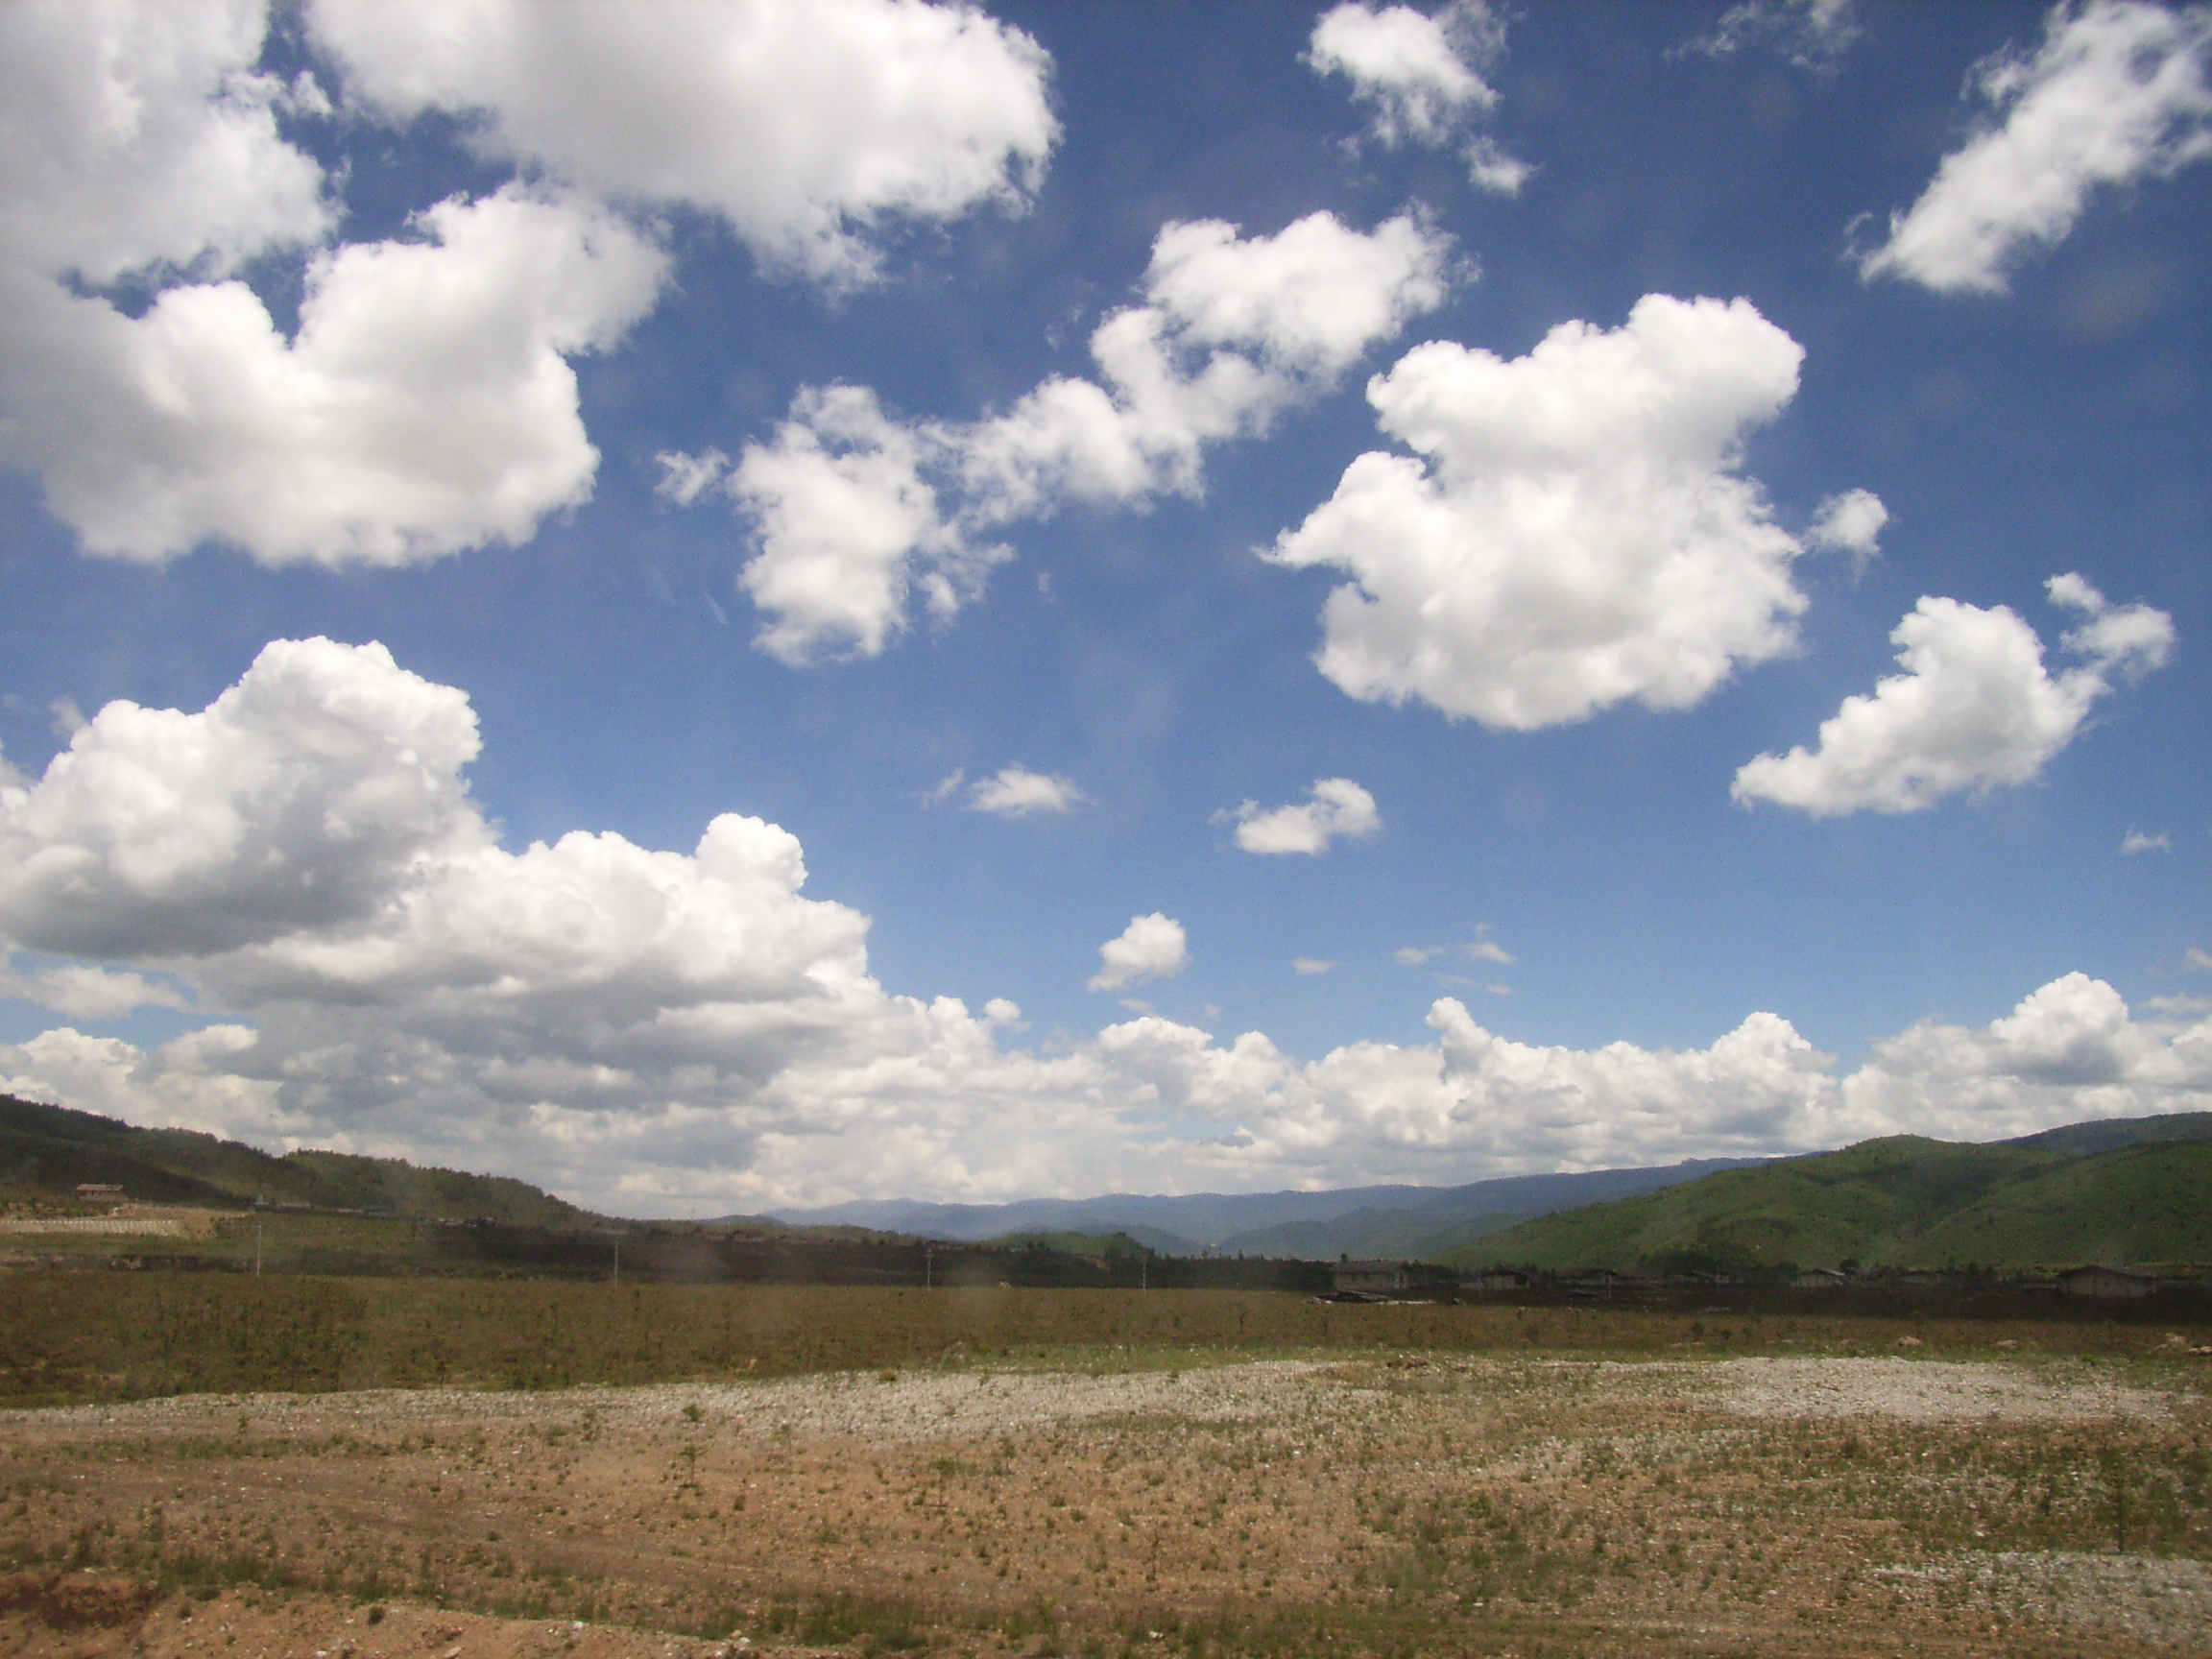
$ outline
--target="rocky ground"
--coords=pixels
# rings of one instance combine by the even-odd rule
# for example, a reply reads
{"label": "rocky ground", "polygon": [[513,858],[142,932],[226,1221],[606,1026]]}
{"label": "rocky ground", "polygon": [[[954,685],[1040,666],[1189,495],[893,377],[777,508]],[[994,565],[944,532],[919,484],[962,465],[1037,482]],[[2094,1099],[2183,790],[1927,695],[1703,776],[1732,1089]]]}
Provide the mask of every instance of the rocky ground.
{"label": "rocky ground", "polygon": [[1834,1357],[1627,1362],[1407,1354],[1351,1361],[1093,1352],[1021,1367],[956,1360],[917,1372],[541,1393],[439,1391],[210,1397],[0,1414],[0,1652],[86,1655],[700,1655],[724,1652],[1161,1653],[2142,1654],[2212,1652],[2212,1413],[2201,1359],[2111,1363]]}

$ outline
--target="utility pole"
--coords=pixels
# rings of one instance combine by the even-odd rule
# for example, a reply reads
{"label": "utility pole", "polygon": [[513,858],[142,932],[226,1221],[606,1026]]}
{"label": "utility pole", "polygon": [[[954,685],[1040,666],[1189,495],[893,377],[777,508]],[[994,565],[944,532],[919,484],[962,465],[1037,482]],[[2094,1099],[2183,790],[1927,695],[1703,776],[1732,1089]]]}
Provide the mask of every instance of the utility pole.
{"label": "utility pole", "polygon": [[602,1236],[610,1238],[613,1250],[613,1269],[612,1280],[613,1286],[618,1288],[620,1281],[620,1245],[622,1238],[626,1236],[626,1229],[604,1228],[598,1230]]}
{"label": "utility pole", "polygon": [[261,1215],[256,1214],[256,1247],[254,1262],[254,1273],[256,1277],[261,1276],[263,1260],[263,1224]]}

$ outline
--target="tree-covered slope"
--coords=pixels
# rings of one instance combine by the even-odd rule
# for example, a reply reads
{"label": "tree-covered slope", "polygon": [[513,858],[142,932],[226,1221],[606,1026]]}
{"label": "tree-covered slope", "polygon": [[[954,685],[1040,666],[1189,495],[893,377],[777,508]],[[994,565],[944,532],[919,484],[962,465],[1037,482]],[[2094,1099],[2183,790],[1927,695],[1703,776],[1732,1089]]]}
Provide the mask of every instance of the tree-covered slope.
{"label": "tree-covered slope", "polygon": [[519,1180],[412,1166],[404,1161],[302,1150],[279,1157],[204,1133],[140,1128],[95,1115],[0,1094],[0,1197],[66,1199],[80,1183],[116,1184],[134,1200],[215,1205],[304,1204],[326,1209],[383,1211],[409,1217],[464,1219],[482,1216],[512,1224],[563,1227],[588,1224],[597,1217]]}
{"label": "tree-covered slope", "polygon": [[1442,1259],[1457,1266],[1510,1262],[1547,1267],[1743,1268],[1841,1265],[2041,1267],[2094,1261],[2117,1264],[2212,1261],[2212,1140],[2162,1138],[2184,1125],[2152,1120],[2134,1143],[2085,1152],[2066,1147],[2109,1145],[2110,1132],[2037,1143],[1955,1144],[1914,1137],[1890,1137],[1756,1169],[1728,1171],[1657,1192],[1542,1217],[1446,1252]]}

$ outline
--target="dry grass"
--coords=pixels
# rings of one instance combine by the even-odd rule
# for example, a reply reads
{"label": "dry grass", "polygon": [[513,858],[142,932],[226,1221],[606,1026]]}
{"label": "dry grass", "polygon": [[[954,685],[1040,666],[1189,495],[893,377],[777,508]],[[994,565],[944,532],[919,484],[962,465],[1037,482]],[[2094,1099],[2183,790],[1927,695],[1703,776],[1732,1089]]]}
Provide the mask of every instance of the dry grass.
{"label": "dry grass", "polygon": [[[2080,1654],[2212,1651],[2212,1407],[2204,1364],[2153,1332],[2083,1358],[2080,1333],[1928,1333],[1902,1351],[1872,1332],[1802,1323],[1752,1343],[1708,1315],[1695,1338],[1684,1322],[1503,1310],[1354,1310],[1459,1340],[1415,1348],[1037,1342],[1038,1328],[1069,1315],[1054,1292],[1007,1294],[934,1322],[884,1291],[919,1364],[519,1393],[455,1390],[200,1397],[0,1414],[0,1550],[23,1584],[94,1570],[156,1588],[149,1611],[62,1636],[28,1611],[0,1623],[0,1646],[81,1652],[420,1651],[424,1609],[466,1609],[470,1650],[539,1651],[625,1629],[688,1633],[695,1652],[744,1638],[754,1648],[1110,1655]],[[1116,1321],[1180,1322],[1180,1335],[1233,1323],[1239,1304],[1267,1298],[1091,1298],[1094,1332]],[[779,1305],[823,1328],[865,1305],[824,1291]],[[1293,1331],[1330,1309],[1242,1307],[1242,1326]],[[232,1647],[175,1615],[209,1596]],[[359,1623],[372,1605],[394,1610],[382,1637]]]}
{"label": "dry grass", "polygon": [[473,1385],[538,1388],[910,1366],[963,1357],[997,1363],[1094,1350],[1117,1355],[1189,1349],[1270,1353],[1566,1353],[1595,1356],[1899,1353],[1901,1341],[1924,1357],[2005,1354],[2145,1356],[2166,1345],[2159,1328],[2085,1319],[2041,1321],[1944,1318],[1901,1302],[1888,1316],[1760,1314],[1719,1307],[1682,1313],[1585,1306],[1334,1306],[1275,1292],[895,1288],[597,1284],[541,1280],[456,1280],[100,1272],[0,1272],[0,1404],[122,1400],[195,1391]]}

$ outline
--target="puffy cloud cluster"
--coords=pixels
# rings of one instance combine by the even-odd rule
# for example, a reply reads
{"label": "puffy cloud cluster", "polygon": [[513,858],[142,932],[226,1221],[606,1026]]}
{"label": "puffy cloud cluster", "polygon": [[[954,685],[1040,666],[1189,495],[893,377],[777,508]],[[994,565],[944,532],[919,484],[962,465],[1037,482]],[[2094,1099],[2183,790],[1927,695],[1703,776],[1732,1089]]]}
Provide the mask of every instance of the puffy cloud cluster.
{"label": "puffy cloud cluster", "polygon": [[1318,75],[1341,75],[1350,83],[1354,98],[1369,111],[1371,135],[1387,149],[1409,143],[1436,149],[1459,144],[1477,186],[1502,195],[1516,195],[1533,169],[1505,153],[1494,139],[1472,131],[1475,120],[1497,106],[1498,94],[1484,78],[1504,55],[1504,20],[1483,0],[1455,0],[1431,15],[1400,4],[1377,10],[1359,0],[1344,0],[1316,20],[1305,60]]}
{"label": "puffy cloud cluster", "polygon": [[1058,132],[1047,99],[1048,58],[1031,37],[974,10],[905,0],[737,0],[614,8],[590,0],[316,0],[308,14],[316,39],[344,66],[349,97],[401,124],[432,108],[474,119],[473,141],[486,156],[542,168],[608,199],[679,203],[720,217],[766,259],[842,285],[873,276],[880,256],[871,234],[896,219],[950,220],[988,201],[1018,205],[1038,181]]}
{"label": "puffy cloud cluster", "polygon": [[1985,1140],[2031,1133],[2073,1120],[2203,1110],[2212,1099],[2212,1018],[2187,1022],[2135,1020],[2113,986],[2076,972],[2039,988],[2008,1016],[1979,1030],[1927,1021],[1877,1046],[1867,1063],[1842,1082],[1836,1130],[1846,1138],[1904,1130],[1941,1138]]}
{"label": "puffy cloud cluster", "polygon": [[1401,216],[1362,233],[1319,211],[1268,235],[1246,237],[1223,221],[1170,222],[1157,234],[1140,303],[1112,313],[1094,331],[1090,345],[1106,385],[1062,378],[1046,381],[1004,414],[966,427],[939,428],[936,438],[954,452],[978,522],[995,524],[1047,509],[1065,495],[1087,501],[1125,501],[1164,490],[1195,492],[1206,444],[1264,433],[1284,409],[1333,385],[1374,346],[1443,301],[1450,243],[1412,217]]}
{"label": "puffy cloud cluster", "polygon": [[460,779],[480,742],[466,695],[401,671],[381,645],[349,649],[319,640],[272,642],[239,683],[198,714],[113,702],[78,730],[36,784],[7,790],[0,821],[0,926],[14,944],[47,951],[129,959],[208,958],[305,931],[353,926],[386,902],[396,883],[427,855],[447,859],[480,851],[491,839]]}
{"label": "puffy cloud cluster", "polygon": [[[887,994],[867,973],[864,915],[806,895],[803,851],[784,830],[733,813],[713,820],[691,852],[653,851],[603,832],[506,851],[465,786],[478,733],[465,696],[404,671],[380,649],[311,640],[273,644],[217,702],[195,714],[110,704],[36,780],[0,773],[0,940],[19,951],[0,988],[92,1022],[133,1003],[200,1008],[212,1022],[152,1049],[63,1025],[0,1049],[0,1089],[123,1117],[238,1135],[269,1146],[324,1145],[515,1173],[618,1212],[705,1213],[888,1192],[959,1198],[1420,1180],[1821,1147],[1903,1129],[1982,1140],[2080,1118],[2212,1108],[2212,1022],[2194,1000],[2136,1020],[2109,985],[2075,974],[2051,983],[1985,1028],[1915,1025],[1844,1078],[1784,1020],[1764,1012],[1699,1050],[1527,1046],[1484,1029],[1455,998],[1434,1003],[1425,1044],[1356,1043],[1301,1065],[1255,1031],[1229,1040],[1150,1014],[1037,1052],[1000,1046],[1020,1009]],[[1190,953],[1182,926],[1153,913],[1101,949],[1100,989],[1178,972]],[[1511,959],[1481,936],[1470,955]]]}
{"label": "puffy cloud cluster", "polygon": [[10,458],[40,470],[50,509],[75,529],[86,550],[155,563],[211,540],[241,547],[265,564],[408,564],[488,541],[524,541],[547,513],[588,497],[599,456],[583,430],[571,355],[609,347],[657,301],[665,256],[624,222],[584,201],[512,186],[475,202],[447,201],[418,216],[419,240],[349,245],[309,261],[297,333],[287,341],[252,290],[237,280],[170,287],[138,318],[38,276],[0,274],[14,305],[0,337],[0,384],[12,418],[5,439]]}
{"label": "puffy cloud cluster", "polygon": [[228,272],[265,249],[319,240],[333,222],[321,168],[280,136],[276,115],[295,95],[273,78],[255,73],[266,25],[259,0],[213,0],[201,6],[94,6],[34,0],[0,13],[0,100],[12,114],[0,155],[0,243],[12,267],[44,276],[73,273],[97,285],[156,264]]}
{"label": "puffy cloud cluster", "polygon": [[1422,457],[1373,451],[1353,461],[1330,500],[1277,541],[1268,557],[1286,565],[1340,567],[1355,578],[1327,601],[1319,666],[1344,691],[1364,701],[1426,700],[1449,715],[1520,731],[1575,721],[1630,697],[1659,709],[1697,703],[1742,662],[1760,662],[1790,648],[1805,599],[1791,580],[1799,542],[1772,522],[1759,488],[1737,471],[1742,435],[1771,418],[1794,396],[1802,349],[1744,301],[1641,299],[1620,329],[1563,323],[1524,357],[1509,360],[1446,341],[1418,346],[1367,388],[1382,428]]}
{"label": "puffy cloud cluster", "polygon": [[[334,115],[330,94],[311,73],[287,85],[257,70],[270,22],[261,0],[184,6],[26,4],[0,10],[0,92],[12,115],[0,143],[0,461],[38,473],[50,507],[93,553],[159,562],[213,540],[269,564],[403,564],[531,535],[547,515],[588,497],[599,456],[582,427],[572,358],[610,348],[658,301],[668,257],[634,208],[675,201],[721,216],[773,261],[848,283],[873,271],[872,233],[896,217],[944,218],[1026,188],[1053,142],[1043,53],[1025,36],[969,11],[904,0],[764,1],[621,10],[588,4],[332,4],[310,9],[307,35],[353,120],[401,123],[432,108],[464,117],[485,152],[535,180],[425,205],[398,239],[333,246],[336,184],[284,126]],[[297,325],[288,335],[243,275],[250,261],[296,260],[302,287]]]}
{"label": "puffy cloud cluster", "polygon": [[2060,1],[2047,16],[2044,40],[2034,52],[2004,52],[1979,65],[1969,84],[1991,112],[1975,135],[1942,161],[1934,180],[1910,210],[1890,215],[1887,241],[1859,256],[1863,275],[1898,276],[1944,292],[2003,293],[2008,270],[2029,252],[2065,239],[2097,189],[2164,177],[2212,155],[2212,6],[2171,7],[2131,0]]}
{"label": "puffy cloud cluster", "polygon": [[927,1010],[883,998],[865,974],[865,917],[800,895],[805,868],[796,840],[774,826],[731,814],[713,821],[691,854],[645,851],[615,835],[580,833],[507,853],[469,796],[461,770],[477,753],[476,722],[464,694],[401,670],[382,648],[311,640],[272,643],[236,685],[198,714],[112,704],[81,730],[36,782],[10,789],[0,808],[0,929],[14,946],[167,970],[196,988],[203,1006],[250,1011],[258,1026],[222,1053],[226,1071],[276,1091],[298,1117],[332,1127],[410,1101],[479,1118],[554,1089],[567,1101],[619,1107],[753,1094],[803,1046],[837,1058],[860,1022],[931,1018]]}
{"label": "puffy cloud cluster", "polygon": [[835,655],[875,655],[905,624],[916,589],[932,614],[950,614],[1006,552],[989,537],[1012,521],[1047,515],[1066,501],[1130,505],[1166,492],[1196,493],[1208,445],[1264,433],[1284,410],[1330,387],[1374,345],[1444,298],[1449,243],[1408,216],[1360,233],[1325,212],[1307,216],[1272,235],[1245,237],[1222,221],[1170,222],[1157,234],[1141,301],[1110,314],[1090,340],[1101,380],[1051,377],[1001,413],[968,422],[902,422],[885,416],[872,391],[849,386],[803,389],[771,442],[747,445],[733,467],[717,452],[661,455],[663,497],[685,506],[718,489],[751,520],[757,546],[740,580],[768,618],[758,642],[794,665]]}
{"label": "puffy cloud cluster", "polygon": [[[919,587],[932,614],[949,615],[976,591],[990,565],[1005,555],[996,547],[974,548],[940,516],[936,493],[921,474],[922,444],[917,433],[884,416],[872,391],[849,385],[804,390],[770,444],[749,445],[727,481],[727,492],[754,523],[760,550],[744,567],[739,581],[768,620],[757,639],[763,649],[794,665],[809,661],[831,640],[854,655],[876,655],[904,623],[910,591]],[[686,485],[705,463],[694,462]]]}
{"label": "puffy cloud cluster", "polygon": [[1236,823],[1235,842],[1244,852],[1265,854],[1319,854],[1338,837],[1359,839],[1380,831],[1382,820],[1371,793],[1350,779],[1333,778],[1316,781],[1307,802],[1263,810],[1253,801],[1243,802],[1228,818]]}
{"label": "puffy cloud cluster", "polygon": [[2171,617],[2146,605],[2112,606],[2079,575],[2053,576],[2045,586],[2053,601],[2083,613],[2084,623],[2063,636],[2063,646],[2084,661],[2054,677],[2045,668],[2041,640],[2024,620],[2005,606],[1984,609],[1943,597],[1923,597],[1891,634],[1904,673],[1882,679],[1871,696],[1851,696],[1819,729],[1817,747],[1758,757],[1738,770],[1731,791],[1740,803],[1765,799],[1822,817],[1866,809],[1893,813],[1924,809],[1951,794],[2028,781],[2074,738],[2094,704],[2112,689],[2114,679],[2149,672],[2164,662],[2175,639]]}
{"label": "puffy cloud cluster", "polygon": [[1088,989],[1097,991],[1120,989],[1142,980],[1173,976],[1187,966],[1189,958],[1187,936],[1182,924],[1158,912],[1134,917],[1122,933],[1099,946],[1100,971],[1088,981]]}
{"label": "puffy cloud cluster", "polygon": [[1301,1067],[1253,1032],[1223,1047],[1198,1030],[1149,1016],[1101,1032],[1099,1060],[1142,1101],[1164,1111],[1229,1126],[1218,1150],[1201,1149],[1215,1170],[1238,1166],[1324,1172],[1331,1183],[1401,1179],[1438,1165],[1498,1172],[1620,1166],[1709,1157],[1819,1150],[1876,1135],[1913,1133],[1980,1141],[2026,1133],[2087,1118],[2197,1110],[2212,1099],[2212,1022],[2134,1021],[2110,985],[2074,974],[2035,992],[2010,1015],[1980,1030],[1925,1023],[1880,1046],[1867,1063],[1845,1078],[1784,1019],[1760,1012],[1702,1050],[1651,1050],[1622,1042],[1588,1050],[1516,1043],[1484,1029],[1455,998],[1437,999],[1427,1021],[1436,1041],[1423,1045],[1353,1044]]}

